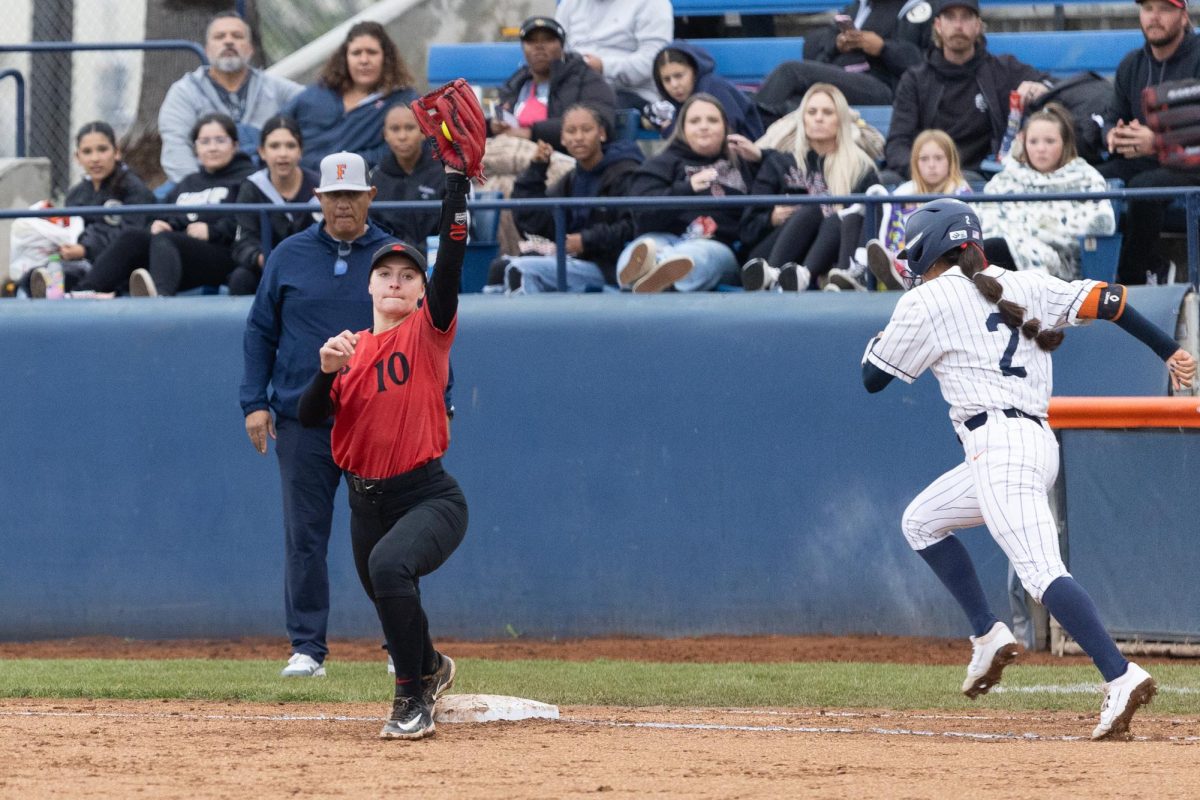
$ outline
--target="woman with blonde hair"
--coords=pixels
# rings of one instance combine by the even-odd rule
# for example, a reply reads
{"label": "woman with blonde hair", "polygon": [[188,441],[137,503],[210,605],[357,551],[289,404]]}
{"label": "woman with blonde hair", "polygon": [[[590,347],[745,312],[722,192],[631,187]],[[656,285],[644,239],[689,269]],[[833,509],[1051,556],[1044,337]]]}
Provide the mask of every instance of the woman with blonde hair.
{"label": "woman with blonde hair", "polygon": [[[947,133],[938,129],[928,129],[920,133],[914,141],[910,159],[910,172],[912,179],[897,186],[893,193],[898,196],[917,195],[965,195],[972,191],[962,172],[959,154],[955,143]],[[903,289],[901,278],[894,267],[894,255],[904,249],[904,229],[907,218],[922,203],[886,203],[881,205],[878,238],[871,239],[866,245],[864,258],[880,286],[893,290]]]}
{"label": "woman with blonde hair", "polygon": [[[775,125],[758,144],[765,145],[758,153],[744,153],[748,159],[758,154],[762,162],[749,194],[774,195],[790,194],[833,195],[861,194],[879,181],[872,158],[856,143],[855,119],[841,91],[829,83],[816,83],[806,92],[798,109]],[[862,231],[862,205],[807,204],[748,208],[742,216],[741,241],[752,246],[750,258],[742,268],[742,283],[747,290],[766,290],[777,286],[790,291],[803,291],[818,277],[827,274],[837,264],[848,263]]]}

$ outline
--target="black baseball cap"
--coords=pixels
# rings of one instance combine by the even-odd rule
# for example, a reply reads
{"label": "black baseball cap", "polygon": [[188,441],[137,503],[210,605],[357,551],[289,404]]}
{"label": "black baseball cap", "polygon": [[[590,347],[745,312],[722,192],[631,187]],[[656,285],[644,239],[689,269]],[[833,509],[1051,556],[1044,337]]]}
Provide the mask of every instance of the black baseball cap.
{"label": "black baseball cap", "polygon": [[548,30],[557,36],[559,40],[565,42],[566,35],[565,30],[557,20],[549,16],[534,16],[525,20],[520,27],[520,37],[523,41],[533,31],[541,29]]}
{"label": "black baseball cap", "polygon": [[371,272],[375,269],[384,258],[391,255],[398,255],[410,259],[421,274],[424,280],[426,278],[427,262],[420,250],[409,244],[397,241],[384,245],[374,252],[371,262]]}
{"label": "black baseball cap", "polygon": [[936,5],[936,15],[940,15],[946,10],[953,7],[961,7],[970,9],[974,11],[976,15],[980,15],[980,8],[978,0],[937,0]]}

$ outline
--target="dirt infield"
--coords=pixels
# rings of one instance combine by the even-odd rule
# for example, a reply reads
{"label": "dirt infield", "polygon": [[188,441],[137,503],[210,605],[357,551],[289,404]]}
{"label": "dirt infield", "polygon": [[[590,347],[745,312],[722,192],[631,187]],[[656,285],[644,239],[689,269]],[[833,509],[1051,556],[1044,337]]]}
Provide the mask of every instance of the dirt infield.
{"label": "dirt infield", "polygon": [[[0,798],[122,797],[193,798],[375,797],[394,792],[416,797],[475,798],[619,797],[990,798],[1192,798],[1200,796],[1200,714],[1181,719],[1139,713],[1133,742],[1093,743],[1081,739],[1094,723],[1093,714],[992,712],[944,713],[818,709],[730,709],[563,707],[559,721],[440,725],[436,738],[418,743],[382,742],[376,738],[385,709],[376,704],[294,704],[0,699]],[[711,638],[667,641],[623,639],[552,642],[443,642],[446,652],[463,657],[588,659],[613,658],[682,662],[847,660],[961,664],[970,651],[965,642],[861,637]],[[0,657],[279,658],[286,656],[286,644],[274,639],[227,642],[134,642],[109,638],[35,643],[0,643]],[[377,641],[334,641],[330,658],[349,660],[383,659]],[[1025,663],[1080,663],[1032,653]]]}

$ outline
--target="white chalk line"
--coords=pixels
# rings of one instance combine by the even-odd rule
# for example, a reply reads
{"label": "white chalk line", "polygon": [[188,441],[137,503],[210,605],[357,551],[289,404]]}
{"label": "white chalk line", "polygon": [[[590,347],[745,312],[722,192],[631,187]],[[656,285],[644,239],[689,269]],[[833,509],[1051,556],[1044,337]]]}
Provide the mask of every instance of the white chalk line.
{"label": "white chalk line", "polygon": [[[1036,694],[1042,693],[1053,694],[1100,694],[1102,690],[1100,686],[1093,684],[1072,684],[1068,685],[1003,686],[995,686],[989,691],[993,693],[1013,693]],[[1161,693],[1182,694],[1200,694],[1200,689],[1193,687],[1176,687],[1159,685],[1157,690]]]}
{"label": "white chalk line", "polygon": [[[933,731],[902,728],[827,726],[742,725],[710,723],[648,722],[604,720],[565,716],[553,722],[600,727],[738,732],[816,734],[865,734],[993,741],[1061,741],[1068,742],[1084,740],[1082,736],[1045,736],[1033,733],[1018,734],[958,731]],[[251,715],[150,712],[144,713],[80,711],[32,711],[0,710],[0,717],[128,719],[157,719],[227,721],[382,723],[385,718],[332,715]],[[1166,736],[1159,740],[1189,743],[1200,742],[1200,736]],[[732,713],[750,714],[765,713],[749,710],[737,710]],[[1150,741],[1149,737],[1134,736],[1134,741]],[[934,715],[926,715],[921,718],[942,718]],[[959,719],[980,719],[976,717],[962,717]],[[841,716],[854,716],[853,711]],[[782,715],[787,712],[768,712]]]}

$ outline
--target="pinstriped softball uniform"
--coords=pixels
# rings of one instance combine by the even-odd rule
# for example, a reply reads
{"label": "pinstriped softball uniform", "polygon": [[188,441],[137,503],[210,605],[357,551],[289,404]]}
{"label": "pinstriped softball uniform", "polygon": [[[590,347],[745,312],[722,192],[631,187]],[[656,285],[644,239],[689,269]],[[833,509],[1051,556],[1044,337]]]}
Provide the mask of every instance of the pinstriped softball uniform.
{"label": "pinstriped softball uniform", "polygon": [[[986,524],[1030,594],[1039,599],[1052,581],[1067,573],[1060,556],[1057,527],[1046,496],[1057,475],[1059,464],[1058,444],[1050,430],[1030,419],[1005,417],[1000,411],[1012,407],[1045,418],[1052,389],[1052,357],[1028,339],[999,322],[997,310],[956,267],[903,295],[881,338],[871,349],[867,357],[881,369],[910,383],[928,368],[937,378],[964,447],[965,461],[939,477],[914,499],[903,514],[902,530],[915,551],[930,546],[957,529]],[[987,272],[1001,281],[1005,298],[1026,307],[1026,319],[1038,318],[1046,329],[1078,324],[1078,310],[1095,281],[1066,282],[1039,272],[1014,273],[991,267]],[[987,423],[970,432],[960,423],[981,412],[989,412]]]}
{"label": "pinstriped softball uniform", "polygon": [[[987,301],[957,267],[940,276],[902,295],[880,340],[872,348],[867,358],[880,369],[911,384],[927,368],[936,376],[956,426],[979,412],[1013,407],[1038,417],[1046,417],[1052,386],[1051,357],[1033,342],[999,322],[997,307]],[[1066,282],[1037,271],[1013,272],[990,266],[986,273],[998,279],[1004,289],[1004,298],[1027,308],[1026,319],[1040,319],[1043,328],[1055,328],[1082,323],[1076,316],[1084,299],[1096,282],[1088,280]],[[1009,372],[1026,373],[1024,377],[1004,373],[1005,366]]]}

